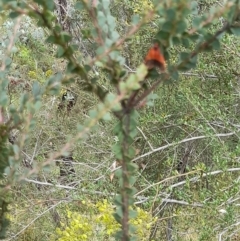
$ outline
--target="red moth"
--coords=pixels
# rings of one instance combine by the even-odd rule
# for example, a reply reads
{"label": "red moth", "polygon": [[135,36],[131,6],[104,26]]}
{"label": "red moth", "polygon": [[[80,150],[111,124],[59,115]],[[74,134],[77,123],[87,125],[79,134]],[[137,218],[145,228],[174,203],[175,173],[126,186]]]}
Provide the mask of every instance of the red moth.
{"label": "red moth", "polygon": [[145,64],[148,68],[149,70],[156,67],[160,68],[161,71],[165,71],[166,69],[166,63],[164,57],[161,53],[159,46],[156,42],[150,49],[147,54],[145,58]]}

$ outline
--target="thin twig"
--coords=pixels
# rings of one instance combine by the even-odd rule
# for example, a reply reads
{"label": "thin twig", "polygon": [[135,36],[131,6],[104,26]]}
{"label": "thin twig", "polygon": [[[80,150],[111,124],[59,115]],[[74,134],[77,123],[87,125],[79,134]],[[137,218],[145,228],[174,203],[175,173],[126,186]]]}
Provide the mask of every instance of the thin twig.
{"label": "thin twig", "polygon": [[184,72],[186,73],[181,73],[182,75],[189,76],[196,76],[200,77],[203,76],[207,78],[212,78],[217,79],[218,77],[214,75],[206,74],[199,74],[188,72]]}
{"label": "thin twig", "polygon": [[31,226],[34,222],[40,218],[46,213],[57,206],[63,202],[63,200],[62,200],[57,203],[53,205],[49,208],[45,210],[45,211],[40,214],[29,223],[21,230],[13,236],[6,241],[9,241],[15,238],[25,231],[27,228]]}
{"label": "thin twig", "polygon": [[22,18],[21,16],[16,19],[16,23],[14,27],[13,32],[10,37],[8,47],[7,45],[7,50],[5,55],[5,59],[2,60],[2,66],[0,68],[1,71],[5,70],[6,66],[5,60],[8,56],[9,55],[11,54],[11,51],[14,45],[15,41],[14,41],[19,29],[21,22]]}
{"label": "thin twig", "polygon": [[196,182],[200,179],[207,176],[211,176],[219,174],[226,172],[233,172],[240,171],[240,168],[229,168],[229,169],[222,171],[224,170],[219,170],[207,173],[204,173],[200,176],[189,179],[185,181],[182,181],[178,183],[174,184],[169,187],[170,189],[178,187],[184,185],[188,182]]}
{"label": "thin twig", "polygon": [[151,150],[153,151],[154,149],[151,144],[148,140],[144,133],[143,132],[138,126],[137,128],[144,138],[148,144]]}
{"label": "thin twig", "polygon": [[233,132],[232,132],[230,133],[217,134],[210,136],[198,136],[184,139],[180,141],[175,143],[171,143],[164,146],[162,146],[146,153],[133,159],[132,161],[134,162],[138,160],[147,156],[151,155],[156,152],[161,151],[170,147],[184,143],[195,140],[203,139],[213,137],[224,137],[231,136],[237,133]]}

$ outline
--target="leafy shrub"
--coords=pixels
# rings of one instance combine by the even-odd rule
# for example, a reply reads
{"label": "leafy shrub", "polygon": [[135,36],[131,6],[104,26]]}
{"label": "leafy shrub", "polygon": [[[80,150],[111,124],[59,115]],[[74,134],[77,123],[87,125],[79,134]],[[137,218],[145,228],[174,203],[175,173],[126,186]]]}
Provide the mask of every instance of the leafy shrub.
{"label": "leafy shrub", "polygon": [[[63,223],[61,228],[56,228],[56,234],[57,238],[54,240],[61,241],[78,241],[97,240],[112,240],[114,235],[120,228],[120,224],[113,218],[114,206],[110,202],[104,199],[105,200],[100,201],[95,204],[82,202],[87,206],[88,213],[84,214],[74,211],[67,210],[67,222]],[[134,207],[133,210],[137,212],[137,217],[130,220],[131,223],[135,225],[136,228],[135,233],[136,237],[141,241],[148,240],[150,229],[152,225],[156,220],[152,217],[150,213],[138,207]],[[89,214],[93,212],[93,215]]]}

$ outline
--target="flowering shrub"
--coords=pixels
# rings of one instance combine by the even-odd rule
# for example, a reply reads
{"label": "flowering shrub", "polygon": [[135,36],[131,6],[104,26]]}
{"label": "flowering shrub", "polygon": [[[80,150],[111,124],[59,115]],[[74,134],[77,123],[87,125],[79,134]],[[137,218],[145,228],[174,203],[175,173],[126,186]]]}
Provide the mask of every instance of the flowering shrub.
{"label": "flowering shrub", "polygon": [[[57,237],[56,241],[72,241],[105,240],[112,240],[114,233],[120,229],[120,224],[116,222],[112,214],[114,211],[114,207],[111,203],[106,200],[102,200],[95,204],[88,204],[84,202],[82,203],[86,205],[90,213],[90,211],[95,214],[91,215],[83,215],[75,211],[74,212],[67,210],[67,224],[62,224],[62,228],[57,228],[56,231]],[[156,220],[152,217],[150,213],[138,207],[133,208],[137,213],[137,217],[129,221],[135,225],[136,229],[135,234],[139,240],[143,241],[148,240],[149,235],[151,226]]]}
{"label": "flowering shrub", "polygon": [[37,77],[37,75],[35,71],[30,71],[29,70],[28,75],[31,79],[36,79]]}
{"label": "flowering shrub", "polygon": [[47,76],[45,77],[50,77],[53,73],[53,71],[49,69],[50,70],[47,70],[45,74]]}
{"label": "flowering shrub", "polygon": [[106,200],[102,200],[104,201],[99,202],[96,204],[96,208],[97,208],[99,213],[96,220],[97,223],[104,226],[103,233],[105,233],[105,237],[106,235],[110,236],[114,234],[120,227],[120,225],[121,224],[117,223],[112,214],[113,212],[113,206]]}
{"label": "flowering shrub", "polygon": [[[59,228],[56,229],[56,232],[59,237],[57,240],[60,241],[84,241],[89,240],[89,239],[92,235],[92,226],[89,222],[88,218],[75,212],[68,211],[67,213],[67,217],[69,221],[69,225],[62,230]],[[63,227],[66,225],[62,224]]]}

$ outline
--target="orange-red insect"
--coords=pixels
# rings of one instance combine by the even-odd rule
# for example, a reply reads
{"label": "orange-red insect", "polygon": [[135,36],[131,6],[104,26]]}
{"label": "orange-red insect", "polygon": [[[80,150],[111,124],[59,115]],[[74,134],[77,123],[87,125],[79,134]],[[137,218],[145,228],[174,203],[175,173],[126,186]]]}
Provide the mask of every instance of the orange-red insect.
{"label": "orange-red insect", "polygon": [[160,68],[161,71],[165,71],[166,67],[166,63],[164,57],[161,53],[159,46],[156,42],[150,49],[147,54],[145,58],[145,64],[148,68],[149,70],[156,67]]}

